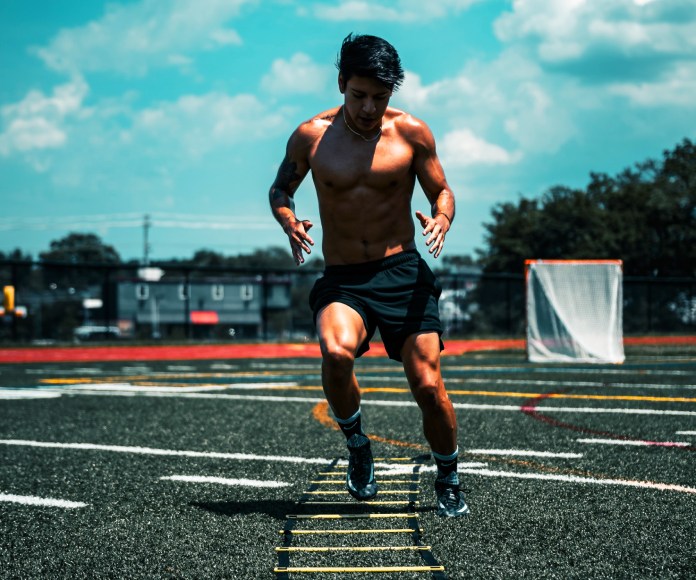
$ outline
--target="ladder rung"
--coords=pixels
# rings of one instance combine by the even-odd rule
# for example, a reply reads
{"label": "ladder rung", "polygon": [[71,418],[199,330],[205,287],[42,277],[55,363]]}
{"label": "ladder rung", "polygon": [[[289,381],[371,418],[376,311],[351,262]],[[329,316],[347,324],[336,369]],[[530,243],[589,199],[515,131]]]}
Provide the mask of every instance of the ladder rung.
{"label": "ladder rung", "polygon": [[322,552],[345,551],[427,551],[431,550],[431,546],[420,545],[418,546],[346,546],[324,547],[277,547],[275,548],[277,552]]}
{"label": "ladder rung", "polygon": [[274,570],[275,573],[329,572],[340,573],[374,572],[427,572],[444,571],[444,566],[378,566],[374,567],[276,567]]}
{"label": "ladder rung", "polygon": [[[419,483],[418,481],[408,480],[381,480],[380,478],[379,485],[409,484],[414,483]],[[345,485],[345,479],[340,480],[314,480],[309,483],[318,484],[343,485]]]}
{"label": "ladder rung", "polygon": [[290,520],[317,519],[379,519],[402,518],[417,518],[419,514],[415,513],[405,513],[383,514],[372,513],[360,514],[296,514],[286,515],[286,518]]}
{"label": "ladder rung", "polygon": [[[344,495],[348,492],[344,491],[306,491],[305,494],[318,495]],[[408,494],[417,493],[417,490],[382,490],[381,493],[386,495],[397,494]]]}
{"label": "ladder rung", "polygon": [[410,501],[408,500],[387,500],[383,501],[373,500],[364,501],[357,504],[355,500],[349,501],[337,501],[328,500],[324,501],[301,501],[297,504],[304,505],[349,505],[353,506],[358,505],[407,505],[411,504],[415,505],[419,505],[419,500]]}
{"label": "ladder rung", "polygon": [[[391,470],[377,466],[375,466],[375,473],[381,475],[381,479],[385,477],[396,476],[400,476],[407,475],[411,472],[396,471],[392,472]],[[339,471],[321,472],[316,475],[320,476],[343,476],[345,479],[346,473],[345,469],[344,471]],[[402,468],[407,466],[400,465],[394,467]],[[416,475],[421,475],[419,474],[413,474]]]}
{"label": "ladder rung", "polygon": [[[375,461],[379,461],[383,462],[387,461],[408,462],[412,462],[415,460],[411,457],[406,458],[402,457],[396,457],[388,458],[380,457],[376,457],[372,459]],[[424,464],[419,462],[417,465],[422,465]]]}
{"label": "ladder rung", "polygon": [[408,528],[399,528],[395,529],[384,529],[340,530],[307,530],[303,529],[283,530],[279,530],[280,535],[290,534],[293,535],[316,535],[325,534],[330,535],[337,534],[341,535],[358,534],[403,533],[413,533],[417,530]]}

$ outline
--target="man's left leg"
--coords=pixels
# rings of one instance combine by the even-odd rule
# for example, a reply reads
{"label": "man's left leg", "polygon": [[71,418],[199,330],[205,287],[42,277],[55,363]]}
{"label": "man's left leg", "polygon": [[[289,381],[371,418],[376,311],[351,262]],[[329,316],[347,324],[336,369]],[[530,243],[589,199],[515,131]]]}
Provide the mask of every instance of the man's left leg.
{"label": "man's left leg", "polygon": [[468,515],[469,511],[463,494],[460,490],[457,469],[457,457],[458,457],[456,416],[451,402],[446,392],[440,369],[440,339],[436,331],[410,335],[404,343],[401,352],[404,368],[412,393],[422,413],[424,434],[430,445],[438,467],[438,474],[435,485],[438,502],[438,515],[453,517]]}

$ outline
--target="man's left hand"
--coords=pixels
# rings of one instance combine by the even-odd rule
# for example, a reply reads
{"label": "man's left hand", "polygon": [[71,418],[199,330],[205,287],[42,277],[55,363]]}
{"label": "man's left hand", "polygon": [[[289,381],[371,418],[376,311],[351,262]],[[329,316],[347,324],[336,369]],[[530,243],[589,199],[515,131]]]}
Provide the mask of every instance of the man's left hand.
{"label": "man's left hand", "polygon": [[439,256],[443,248],[445,239],[445,235],[449,229],[449,222],[443,214],[438,214],[434,217],[430,217],[424,214],[420,211],[416,211],[415,214],[423,228],[423,236],[429,236],[426,241],[426,246],[429,246],[429,253],[434,255],[435,259]]}

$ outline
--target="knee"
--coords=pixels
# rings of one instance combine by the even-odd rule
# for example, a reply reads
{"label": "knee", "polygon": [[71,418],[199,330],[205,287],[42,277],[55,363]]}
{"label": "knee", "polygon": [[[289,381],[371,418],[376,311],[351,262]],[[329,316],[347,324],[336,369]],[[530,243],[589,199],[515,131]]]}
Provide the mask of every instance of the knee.
{"label": "knee", "polygon": [[439,409],[446,405],[449,401],[443,386],[439,380],[434,379],[432,380],[424,380],[413,386],[412,389],[415,399],[419,407],[423,410],[434,410]]}
{"label": "knee", "polygon": [[321,348],[323,364],[330,369],[340,371],[347,371],[352,369],[355,358],[355,353],[350,349],[338,343],[322,343]]}

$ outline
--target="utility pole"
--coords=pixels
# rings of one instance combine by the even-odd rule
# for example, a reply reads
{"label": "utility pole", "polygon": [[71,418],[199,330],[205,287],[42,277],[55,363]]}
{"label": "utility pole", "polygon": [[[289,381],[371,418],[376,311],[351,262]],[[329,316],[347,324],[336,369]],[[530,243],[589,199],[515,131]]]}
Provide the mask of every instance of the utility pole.
{"label": "utility pole", "polygon": [[149,241],[149,231],[151,224],[149,213],[144,215],[143,230],[143,265],[148,267],[149,263],[149,252],[150,248]]}

